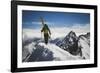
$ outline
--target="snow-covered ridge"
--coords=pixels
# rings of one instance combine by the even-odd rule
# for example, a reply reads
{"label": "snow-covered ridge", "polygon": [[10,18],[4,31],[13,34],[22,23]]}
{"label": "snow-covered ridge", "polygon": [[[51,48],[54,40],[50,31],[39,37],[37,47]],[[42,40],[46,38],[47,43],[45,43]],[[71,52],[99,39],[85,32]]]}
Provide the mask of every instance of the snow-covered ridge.
{"label": "snow-covered ridge", "polygon": [[57,61],[70,60],[74,60],[85,59],[89,59],[90,57],[90,33],[84,34],[80,34],[82,35],[77,36],[75,32],[71,31],[65,36],[65,37],[53,39],[50,39],[48,44],[47,45],[45,44],[44,43],[43,39],[38,37],[37,38],[33,37],[35,38],[30,38],[26,40],[23,39],[23,45],[22,54],[22,58],[23,62],[28,62],[43,61]]}
{"label": "snow-covered ridge", "polygon": [[43,43],[38,43],[42,46],[45,46],[47,48],[51,51],[53,52],[54,60],[58,59],[61,60],[74,60],[79,59],[79,56],[74,56],[69,53],[70,52],[65,51],[59,47],[54,44],[50,44],[46,45]]}

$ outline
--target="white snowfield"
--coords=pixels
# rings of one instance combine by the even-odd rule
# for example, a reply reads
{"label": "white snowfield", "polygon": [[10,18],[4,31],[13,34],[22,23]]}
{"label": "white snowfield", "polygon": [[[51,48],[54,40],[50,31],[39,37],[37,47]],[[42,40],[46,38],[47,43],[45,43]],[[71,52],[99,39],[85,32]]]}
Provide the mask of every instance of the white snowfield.
{"label": "white snowfield", "polygon": [[82,49],[82,57],[85,57],[85,59],[90,59],[90,48],[88,44],[88,42],[89,41],[85,40],[85,37],[84,40],[82,39],[79,40],[79,45],[81,45]]}
{"label": "white snowfield", "polygon": [[55,62],[57,60],[58,61],[71,60],[83,59],[79,56],[76,56],[72,55],[68,52],[60,48],[54,44],[48,43],[47,45],[44,43],[39,43],[39,45],[44,46],[44,47],[49,49],[49,50],[53,52],[54,60]]}

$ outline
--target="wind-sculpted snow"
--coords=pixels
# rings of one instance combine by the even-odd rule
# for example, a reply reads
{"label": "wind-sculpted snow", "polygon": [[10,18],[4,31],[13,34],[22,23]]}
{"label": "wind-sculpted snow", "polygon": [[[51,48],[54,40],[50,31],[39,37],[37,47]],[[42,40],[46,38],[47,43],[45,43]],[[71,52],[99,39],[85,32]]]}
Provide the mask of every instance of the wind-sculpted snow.
{"label": "wind-sculpted snow", "polygon": [[[89,39],[90,36],[88,32],[85,36],[81,35],[82,36],[79,36],[78,46],[81,47],[82,55],[83,58],[85,59],[89,59],[90,57],[90,37]],[[87,38],[86,39],[86,37],[87,37]]]}
{"label": "wind-sculpted snow", "polygon": [[28,44],[24,46],[23,45],[22,54],[22,60],[25,61],[28,59],[28,58],[33,52],[36,48],[35,47],[35,43],[33,42],[29,44]]}
{"label": "wind-sculpted snow", "polygon": [[81,58],[78,56],[74,56],[72,55],[68,52],[60,48],[54,44],[48,43],[50,44],[46,45],[44,43],[40,43],[38,44],[42,45],[47,48],[51,51],[53,52],[54,61],[55,60],[59,60],[57,61],[62,60],[75,60]]}

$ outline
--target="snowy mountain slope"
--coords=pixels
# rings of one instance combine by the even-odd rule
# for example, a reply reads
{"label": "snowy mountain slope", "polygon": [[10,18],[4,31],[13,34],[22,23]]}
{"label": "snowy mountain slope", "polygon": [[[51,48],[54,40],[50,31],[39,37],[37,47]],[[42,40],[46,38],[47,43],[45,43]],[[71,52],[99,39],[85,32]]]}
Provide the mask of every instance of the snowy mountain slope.
{"label": "snowy mountain slope", "polygon": [[90,33],[84,34],[85,35],[81,34],[78,38],[75,33],[76,32],[70,31],[72,32],[68,32],[70,33],[61,41],[57,43],[56,44],[56,45],[65,50],[69,52],[70,54],[75,55],[79,55],[83,58],[85,59],[89,59],[90,57]]}
{"label": "snowy mountain slope", "polygon": [[33,42],[29,44],[27,44],[27,45],[23,47],[22,52],[22,61],[25,61],[26,59],[26,62],[28,58],[36,48],[35,47],[35,43]]}
{"label": "snowy mountain slope", "polygon": [[78,42],[78,46],[81,47],[82,55],[83,58],[88,59],[90,58],[90,42],[89,38],[84,37],[88,35],[88,37],[91,36],[87,34],[84,36],[80,36]]}
{"label": "snowy mountain slope", "polygon": [[90,57],[90,33],[84,34],[80,34],[78,37],[75,32],[71,31],[64,37],[57,38],[53,39],[50,39],[48,45],[45,44],[43,39],[34,37],[28,38],[26,41],[26,39],[24,40],[23,38],[23,45],[22,54],[22,58],[23,62],[32,62],[37,61],[35,62],[40,61],[57,61],[70,60],[85,59],[89,59]]}
{"label": "snowy mountain slope", "polygon": [[78,56],[74,56],[72,55],[68,52],[60,48],[54,44],[50,44],[50,43],[47,45],[46,45],[43,43],[39,43],[40,45],[45,47],[49,49],[49,50],[53,52],[54,61],[55,60],[75,60],[81,58]]}
{"label": "snowy mountain slope", "polygon": [[58,44],[56,44],[56,45],[65,50],[69,52],[73,55],[78,55],[79,54],[78,50],[79,52],[78,43],[78,38],[75,33],[76,32],[71,31],[67,34],[69,35],[65,35],[67,36],[63,39],[62,38],[62,42]]}
{"label": "snowy mountain slope", "polygon": [[76,56],[72,55],[68,52],[58,47],[57,45],[50,43],[47,45],[44,43],[39,43],[36,45],[35,46],[32,42],[31,44],[26,47],[28,47],[26,51],[26,48],[25,51],[27,52],[27,56],[24,51],[23,53],[25,54],[23,58],[24,58],[23,62],[27,62],[38,61],[61,61],[68,60],[72,60],[83,59],[79,56]]}

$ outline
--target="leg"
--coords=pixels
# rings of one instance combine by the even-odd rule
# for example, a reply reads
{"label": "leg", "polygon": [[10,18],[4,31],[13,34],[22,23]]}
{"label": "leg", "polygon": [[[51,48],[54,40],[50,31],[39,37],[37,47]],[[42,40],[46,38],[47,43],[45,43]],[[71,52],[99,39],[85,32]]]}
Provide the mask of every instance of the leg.
{"label": "leg", "polygon": [[46,45],[48,42],[48,34],[44,34],[44,39]]}

